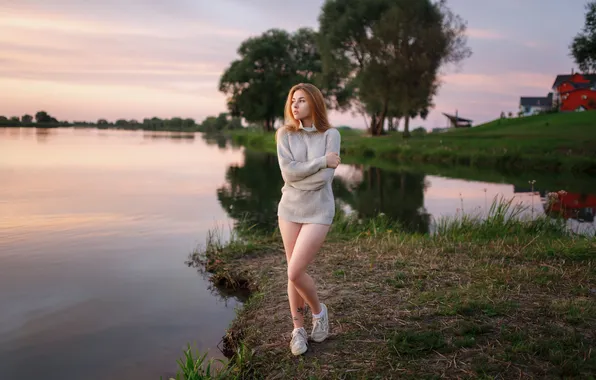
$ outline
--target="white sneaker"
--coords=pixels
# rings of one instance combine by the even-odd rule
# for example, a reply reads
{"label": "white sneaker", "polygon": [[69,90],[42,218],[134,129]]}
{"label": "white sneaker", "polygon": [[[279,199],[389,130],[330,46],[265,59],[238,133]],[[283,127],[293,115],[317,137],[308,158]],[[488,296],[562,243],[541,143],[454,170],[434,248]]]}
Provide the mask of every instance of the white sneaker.
{"label": "white sneaker", "polygon": [[308,339],[306,330],[302,326],[301,328],[297,328],[292,331],[292,338],[290,344],[292,354],[297,356],[302,354],[307,351],[307,341]]}
{"label": "white sneaker", "polygon": [[325,304],[321,303],[322,311],[323,315],[319,318],[313,318],[313,329],[311,333],[311,338],[316,342],[322,342],[328,337],[329,333],[329,325],[328,310]]}

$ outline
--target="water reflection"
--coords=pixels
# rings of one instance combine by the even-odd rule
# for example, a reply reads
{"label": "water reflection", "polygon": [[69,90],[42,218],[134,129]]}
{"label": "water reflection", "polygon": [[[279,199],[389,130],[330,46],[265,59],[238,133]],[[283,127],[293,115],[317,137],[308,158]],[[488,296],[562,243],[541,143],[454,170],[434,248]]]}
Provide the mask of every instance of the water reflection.
{"label": "water reflection", "polygon": [[[596,193],[590,193],[583,189],[596,187],[588,182],[581,182],[581,190],[565,192],[553,199],[551,189],[560,186],[560,179],[555,179],[550,183],[541,181],[540,186],[519,186],[523,181],[518,178],[505,179],[504,183],[494,183],[435,176],[413,171],[392,171],[364,165],[339,165],[332,187],[338,207],[363,219],[371,218],[383,213],[394,222],[398,222],[405,231],[412,233],[432,233],[435,223],[443,217],[455,217],[462,214],[486,215],[494,198],[514,199],[512,204],[528,208],[524,215],[535,216],[546,215],[553,218],[565,218],[573,232],[587,232],[594,229],[594,215],[596,211]],[[216,191],[220,205],[239,226],[269,232],[275,231],[277,223],[276,213],[283,183],[275,155],[250,151],[244,151],[245,159],[243,164],[230,166],[226,173],[226,183]],[[547,201],[550,192],[552,201]]]}
{"label": "water reflection", "polygon": [[43,143],[47,142],[50,137],[56,133],[56,128],[46,128],[16,127],[0,127],[0,136],[6,136],[13,140],[18,139],[23,139],[28,138],[34,135],[37,142],[39,143]]}
{"label": "water reflection", "polygon": [[[242,160],[242,155],[208,146],[199,138],[160,138],[176,134],[158,132],[149,137],[141,131],[129,131],[59,128],[50,131],[31,128],[0,129],[0,379],[157,379],[173,375],[183,348],[189,343],[202,351],[209,351],[209,357],[222,357],[217,345],[233,317],[241,298],[207,287],[210,283],[184,264],[189,252],[201,245],[214,225],[230,224],[215,195],[229,165]],[[228,238],[223,230],[222,242]]]}
{"label": "water reflection", "polygon": [[170,140],[174,142],[185,142],[192,143],[195,138],[195,133],[191,132],[182,132],[160,131],[143,131],[143,138],[146,139],[156,140],[161,139],[165,139]]}
{"label": "water reflection", "polygon": [[[411,232],[425,233],[429,231],[430,216],[424,209],[424,175],[404,172],[387,172],[375,167],[365,167],[359,166],[347,171],[347,175],[343,176],[339,168],[332,187],[339,206],[350,212],[356,212],[360,218],[370,218],[382,213],[401,223],[405,229]],[[245,159],[243,165],[233,165],[228,168],[226,175],[226,183],[218,189],[217,194],[221,205],[231,218],[235,219],[240,227],[248,227],[265,232],[272,232],[277,227],[277,206],[280,199],[283,182],[279,170],[277,158],[275,155],[250,151],[245,151]]]}
{"label": "water reflection", "polygon": [[202,136],[203,140],[209,145],[216,145],[222,150],[226,149],[229,142],[231,145],[231,140],[220,134],[211,134],[203,133]]}
{"label": "water reflection", "polygon": [[[417,173],[403,172],[388,172],[376,167],[365,167],[360,165],[355,167],[361,172],[362,179],[358,185],[346,191],[339,191],[335,193],[339,202],[349,205],[351,209],[357,213],[358,217],[366,219],[374,217],[381,213],[400,224],[406,231],[414,233],[429,233],[430,216],[424,208],[425,176]],[[343,182],[341,178],[335,178],[339,183]],[[346,187],[338,187],[339,190]]]}
{"label": "water reflection", "polygon": [[46,143],[51,135],[53,134],[55,130],[50,128],[35,128],[36,139],[38,143]]}
{"label": "water reflection", "polygon": [[235,219],[240,227],[249,227],[264,232],[272,232],[277,226],[277,205],[281,197],[281,189],[283,182],[278,166],[277,159],[274,155],[250,151],[245,151],[243,165],[232,165],[227,170],[225,178],[225,184],[217,190],[217,196],[221,205],[231,218]]}
{"label": "water reflection", "polygon": [[224,151],[229,149],[236,150],[240,149],[242,146],[227,136],[220,133],[212,133],[206,132],[204,133],[200,133],[201,137],[206,144],[212,146],[217,146],[219,149]]}
{"label": "water reflection", "polygon": [[596,212],[596,195],[590,194],[561,191],[547,194],[547,196],[543,203],[544,210],[547,215],[554,218],[563,218],[567,220],[571,219],[581,223],[594,223],[594,215]]}

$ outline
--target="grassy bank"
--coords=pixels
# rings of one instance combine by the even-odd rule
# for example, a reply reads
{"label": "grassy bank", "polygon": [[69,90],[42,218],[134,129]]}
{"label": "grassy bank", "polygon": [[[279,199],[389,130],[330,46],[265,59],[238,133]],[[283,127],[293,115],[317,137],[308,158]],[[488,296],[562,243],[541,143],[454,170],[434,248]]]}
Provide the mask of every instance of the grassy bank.
{"label": "grassy bank", "polygon": [[[451,130],[447,132],[413,136],[404,140],[399,133],[380,137],[369,137],[353,130],[342,130],[342,154],[346,163],[356,163],[364,160],[375,159],[392,162],[433,164],[449,166],[454,165],[471,166],[481,168],[497,168],[505,170],[527,170],[595,174],[596,170],[596,111],[591,112],[550,114],[521,118],[498,120],[468,129]],[[237,143],[251,148],[275,153],[275,141],[272,133],[253,132],[242,130],[231,133],[232,139]]]}
{"label": "grassy bank", "polygon": [[[191,258],[197,266],[212,272],[214,283],[249,288],[253,295],[238,313],[224,339],[230,362],[222,378],[340,378],[344,379],[381,378],[423,379],[428,378],[508,379],[515,378],[593,378],[596,366],[596,240],[569,235],[562,225],[545,219],[528,221],[504,218],[516,210],[496,205],[490,217],[484,220],[469,218],[441,222],[436,235],[407,235],[383,217],[361,223],[338,216],[327,241],[309,271],[317,283],[320,297],[329,306],[332,336],[323,343],[311,343],[305,356],[293,357],[288,347],[292,325],[286,294],[286,263],[280,236],[235,238],[225,246],[212,237],[204,250]],[[218,374],[204,377],[184,377],[188,379],[217,378]]]}

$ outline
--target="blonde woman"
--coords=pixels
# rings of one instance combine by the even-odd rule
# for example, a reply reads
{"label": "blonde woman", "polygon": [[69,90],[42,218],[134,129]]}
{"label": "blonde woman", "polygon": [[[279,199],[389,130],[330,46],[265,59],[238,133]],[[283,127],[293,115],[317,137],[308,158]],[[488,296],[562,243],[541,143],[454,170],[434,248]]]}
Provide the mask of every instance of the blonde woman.
{"label": "blonde woman", "polygon": [[308,350],[308,337],[304,325],[304,311],[307,303],[313,315],[313,327],[311,333],[311,339],[316,342],[323,342],[329,336],[329,318],[327,306],[319,300],[314,281],[305,271],[324,242],[335,214],[335,203],[331,185],[335,170],[340,163],[340,133],[328,123],[327,112],[322,94],[314,85],[301,83],[293,87],[289,92],[285,108],[285,125],[279,128],[276,134],[278,160],[284,184],[281,199],[278,206],[278,220],[288,265],[288,297],[294,327],[290,344],[291,352],[295,355],[300,355]]}

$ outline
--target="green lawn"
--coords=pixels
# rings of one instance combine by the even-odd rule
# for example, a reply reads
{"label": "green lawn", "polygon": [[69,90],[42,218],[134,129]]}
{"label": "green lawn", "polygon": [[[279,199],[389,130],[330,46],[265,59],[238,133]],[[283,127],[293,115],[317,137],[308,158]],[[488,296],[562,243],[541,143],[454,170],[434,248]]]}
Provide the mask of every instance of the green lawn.
{"label": "green lawn", "polygon": [[[394,133],[379,137],[370,137],[358,130],[340,129],[342,136],[342,154],[346,163],[357,162],[374,158],[390,162],[428,163],[442,165],[463,165],[467,166],[501,168],[517,170],[537,170],[542,171],[596,173],[596,111],[577,113],[563,113],[542,115],[520,118],[497,120],[468,129],[450,130],[442,133],[416,134],[404,140],[401,133]],[[275,141],[272,133],[237,131],[231,134],[235,142],[251,148],[276,153]]]}
{"label": "green lawn", "polygon": [[560,137],[572,139],[586,139],[596,140],[596,112],[579,112],[575,113],[561,113],[540,115],[528,117],[497,120],[468,129],[462,129],[451,131],[452,135],[470,136],[471,137],[488,136],[497,138],[502,137],[510,138],[512,137],[527,138]]}

